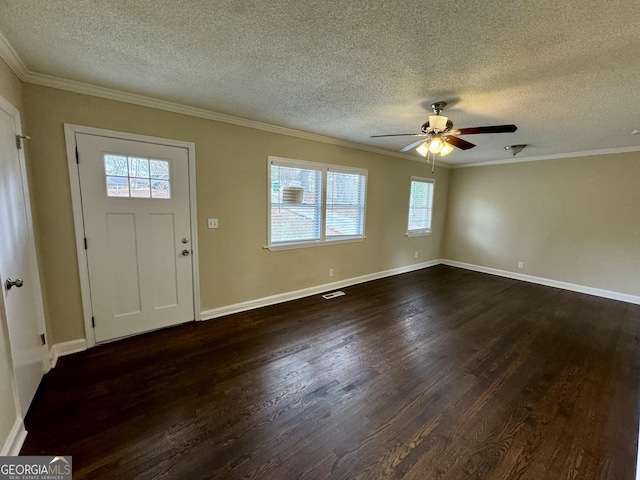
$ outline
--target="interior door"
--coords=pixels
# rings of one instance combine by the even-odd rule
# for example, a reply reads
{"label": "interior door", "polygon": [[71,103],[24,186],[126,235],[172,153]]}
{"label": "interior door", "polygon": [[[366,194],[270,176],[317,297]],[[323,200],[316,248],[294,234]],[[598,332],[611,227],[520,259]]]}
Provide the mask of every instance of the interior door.
{"label": "interior door", "polygon": [[101,342],[195,320],[193,295],[188,152],[185,148],[80,133],[76,133],[76,143],[79,161],[79,173],[85,231],[92,308],[96,341]]}
{"label": "interior door", "polygon": [[19,113],[0,96],[0,279],[6,314],[13,365],[17,387],[21,413],[25,415],[48,365],[46,348],[43,344],[41,336],[44,332],[44,317],[31,218],[29,197],[25,169],[16,142],[16,136],[19,131]]}

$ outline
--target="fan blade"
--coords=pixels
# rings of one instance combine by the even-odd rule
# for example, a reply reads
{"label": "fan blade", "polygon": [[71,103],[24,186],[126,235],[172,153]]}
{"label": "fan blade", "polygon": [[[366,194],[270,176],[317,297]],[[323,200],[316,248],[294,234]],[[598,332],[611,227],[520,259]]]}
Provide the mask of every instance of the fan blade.
{"label": "fan blade", "polygon": [[407,133],[405,134],[397,134],[377,135],[373,135],[369,137],[371,138],[389,137],[402,136],[428,136],[427,134],[421,133]]}
{"label": "fan blade", "polygon": [[517,131],[517,126],[512,124],[508,125],[489,126],[483,127],[477,127],[458,129],[450,132],[456,135],[483,134],[496,133],[511,133]]}
{"label": "fan blade", "polygon": [[447,142],[454,146],[463,150],[471,149],[472,148],[476,146],[476,145],[469,142],[460,138],[451,135],[447,135],[445,138],[446,142]]}
{"label": "fan blade", "polygon": [[400,152],[405,152],[410,150],[418,146],[424,142],[425,140],[423,139],[421,139],[401,149]]}

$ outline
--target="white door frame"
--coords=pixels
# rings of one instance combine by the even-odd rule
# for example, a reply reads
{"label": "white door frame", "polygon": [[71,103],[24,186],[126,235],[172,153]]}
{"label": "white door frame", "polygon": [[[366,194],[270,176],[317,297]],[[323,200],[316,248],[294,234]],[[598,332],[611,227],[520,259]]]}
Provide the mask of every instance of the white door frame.
{"label": "white door frame", "polygon": [[196,199],[195,146],[194,142],[188,142],[90,127],[65,123],[64,126],[72,202],[81,291],[83,313],[87,348],[93,347],[96,343],[94,330],[92,324],[92,311],[87,253],[84,247],[84,240],[85,236],[79,173],[76,158],[76,134],[84,134],[177,147],[186,149],[188,154],[189,180],[189,195],[192,248],[193,301],[195,320],[201,320],[200,307],[200,297],[197,222]]}

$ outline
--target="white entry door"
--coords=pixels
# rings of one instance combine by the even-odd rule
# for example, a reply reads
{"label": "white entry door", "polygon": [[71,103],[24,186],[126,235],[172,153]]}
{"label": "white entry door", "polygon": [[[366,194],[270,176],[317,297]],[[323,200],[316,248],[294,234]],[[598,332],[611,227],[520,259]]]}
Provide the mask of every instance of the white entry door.
{"label": "white entry door", "polygon": [[18,392],[21,414],[25,415],[48,365],[47,360],[47,352],[41,337],[44,332],[44,319],[41,293],[31,218],[29,197],[24,164],[16,144],[16,136],[19,132],[19,115],[16,109],[0,97],[0,278],[8,329],[15,378]]}
{"label": "white entry door", "polygon": [[80,133],[76,133],[76,141],[89,274],[92,310],[96,342],[106,341],[194,320],[192,249],[189,195],[189,166],[187,149],[178,147]]}

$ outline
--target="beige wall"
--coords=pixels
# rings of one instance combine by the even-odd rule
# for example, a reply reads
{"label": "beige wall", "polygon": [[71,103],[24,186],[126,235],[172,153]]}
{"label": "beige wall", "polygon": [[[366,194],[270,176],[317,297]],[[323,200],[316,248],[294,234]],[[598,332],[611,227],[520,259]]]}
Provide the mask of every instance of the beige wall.
{"label": "beige wall", "polygon": [[[8,437],[17,418],[17,407],[14,394],[13,370],[9,342],[9,336],[2,293],[0,295],[0,412],[0,449]],[[20,81],[13,73],[2,59],[0,59],[0,95],[22,112],[22,86]],[[4,272],[0,271],[0,279],[5,279]]]}
{"label": "beige wall", "polygon": [[[458,169],[452,170],[445,242],[443,258],[633,295],[640,296],[640,152],[631,153]],[[526,262],[524,270],[516,269],[519,260]]]}
{"label": "beige wall", "polygon": [[[440,258],[448,191],[448,169],[436,170],[434,234],[427,237],[406,238],[406,228],[410,179],[412,175],[432,177],[429,166],[421,163],[167,112],[33,85],[25,85],[25,97],[31,142],[31,160],[36,173],[33,177],[43,273],[53,339],[55,343],[84,337],[67,163],[63,130],[64,122],[194,142],[196,146],[197,196],[201,289],[201,308],[205,310]],[[364,168],[368,169],[366,240],[362,242],[273,252],[264,249],[266,239],[267,155]],[[219,218],[220,228],[212,231],[206,228],[207,217]],[[328,269],[333,267],[335,275],[331,280],[328,276]],[[419,258],[414,258],[414,250],[419,251]]]}
{"label": "beige wall", "polygon": [[[33,177],[39,249],[48,314],[49,333],[55,343],[84,337],[63,126],[64,122],[194,142],[196,146],[198,223],[200,250],[201,308],[206,310],[443,257],[464,262],[639,296],[640,292],[635,273],[640,265],[638,243],[639,191],[634,185],[638,176],[638,153],[447,170],[436,170],[436,210],[434,214],[434,236],[411,238],[404,237],[410,175],[431,176],[428,166],[416,162],[167,112],[33,85],[23,87],[30,136],[30,160]],[[271,252],[263,248],[266,242],[266,157],[270,155],[365,168],[369,170],[366,235],[368,239],[360,243]],[[220,218],[219,230],[206,228],[207,217]],[[525,260],[525,270],[516,269],[518,260]],[[328,279],[329,267],[335,270],[335,278]]]}

